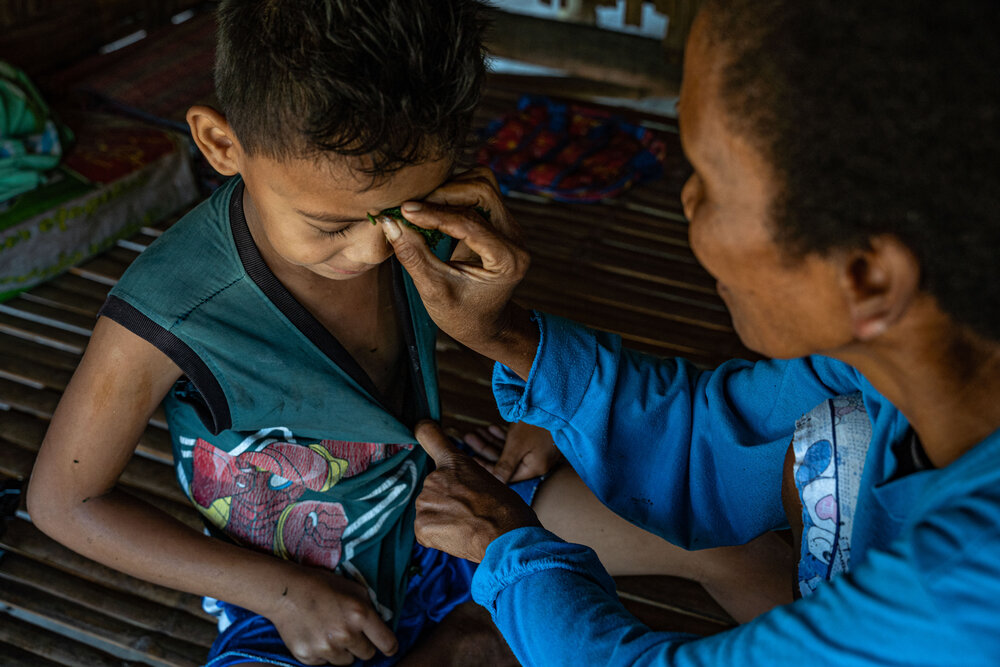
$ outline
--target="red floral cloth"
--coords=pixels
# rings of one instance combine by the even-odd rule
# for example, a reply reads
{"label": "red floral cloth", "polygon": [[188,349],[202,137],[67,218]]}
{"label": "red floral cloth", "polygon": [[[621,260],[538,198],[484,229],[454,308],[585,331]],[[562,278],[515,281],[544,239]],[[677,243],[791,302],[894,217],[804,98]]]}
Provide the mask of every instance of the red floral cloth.
{"label": "red floral cloth", "polygon": [[638,182],[659,177],[662,172],[665,144],[649,129],[630,124],[605,111],[576,105],[559,104],[543,97],[523,96],[517,111],[491,123],[485,130],[486,142],[476,155],[477,162],[490,167],[497,176],[504,193],[514,190],[542,195],[559,201],[576,202],[591,202],[615,196]]}

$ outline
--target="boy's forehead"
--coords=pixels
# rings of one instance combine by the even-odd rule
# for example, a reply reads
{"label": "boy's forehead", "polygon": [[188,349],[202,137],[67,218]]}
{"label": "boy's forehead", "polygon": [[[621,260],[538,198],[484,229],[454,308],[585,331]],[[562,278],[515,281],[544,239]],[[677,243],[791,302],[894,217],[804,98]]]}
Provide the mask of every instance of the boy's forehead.
{"label": "boy's forehead", "polygon": [[351,158],[342,159],[337,158],[268,160],[257,170],[269,189],[281,198],[294,202],[297,209],[330,215],[341,213],[348,215],[361,215],[400,205],[404,201],[424,198],[448,179],[454,170],[454,159],[450,156],[407,166],[378,178],[362,171],[362,162]]}

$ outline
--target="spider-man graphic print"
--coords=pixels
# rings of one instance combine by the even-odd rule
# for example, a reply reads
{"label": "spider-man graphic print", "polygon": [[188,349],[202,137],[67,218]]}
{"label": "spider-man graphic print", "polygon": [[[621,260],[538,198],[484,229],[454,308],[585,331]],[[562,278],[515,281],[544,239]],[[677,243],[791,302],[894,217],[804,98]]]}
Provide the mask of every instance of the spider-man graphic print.
{"label": "spider-man graphic print", "polygon": [[310,565],[335,569],[342,559],[341,540],[350,522],[344,507],[340,502],[304,497],[326,492],[343,479],[351,477],[411,446],[374,443],[356,443],[334,440],[324,440],[307,445],[273,439],[262,440],[253,448],[233,455],[214,447],[206,439],[187,439],[191,446],[192,468],[189,492],[196,505],[212,524],[241,543],[271,552],[283,558]]}

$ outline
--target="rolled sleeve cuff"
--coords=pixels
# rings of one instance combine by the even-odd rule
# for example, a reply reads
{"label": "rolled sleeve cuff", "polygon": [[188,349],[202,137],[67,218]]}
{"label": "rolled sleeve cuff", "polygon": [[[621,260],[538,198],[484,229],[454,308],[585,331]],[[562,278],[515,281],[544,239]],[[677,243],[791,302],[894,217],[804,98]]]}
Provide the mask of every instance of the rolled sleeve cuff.
{"label": "rolled sleeve cuff", "polygon": [[507,367],[499,363],[495,364],[492,378],[494,395],[502,417],[509,422],[524,421],[540,425],[548,424],[552,416],[567,422],[581,403],[592,378],[597,363],[598,343],[595,333],[583,326],[559,317],[534,311],[531,318],[539,325],[540,343],[526,383]]}
{"label": "rolled sleeve cuff", "polygon": [[476,570],[472,582],[471,591],[474,601],[488,609],[493,615],[496,611],[497,599],[504,590],[531,576],[555,569],[565,570],[576,573],[598,584],[611,595],[615,594],[615,583],[604,569],[593,550],[584,546],[565,542],[552,533],[540,527],[525,527],[508,532],[492,542],[487,549],[483,560]]}

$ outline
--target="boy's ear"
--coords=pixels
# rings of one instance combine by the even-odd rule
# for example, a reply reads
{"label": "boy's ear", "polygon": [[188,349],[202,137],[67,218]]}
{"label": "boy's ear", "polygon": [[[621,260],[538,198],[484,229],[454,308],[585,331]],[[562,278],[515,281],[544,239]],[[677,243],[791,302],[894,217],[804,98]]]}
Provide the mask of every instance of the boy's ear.
{"label": "boy's ear", "polygon": [[223,175],[230,176],[240,172],[240,165],[242,157],[242,149],[224,115],[211,107],[198,105],[192,107],[187,111],[186,118],[196,145],[214,169]]}
{"label": "boy's ear", "polygon": [[903,317],[918,294],[920,279],[920,268],[914,253],[896,237],[886,235],[871,239],[869,249],[845,251],[843,280],[854,337],[860,341],[869,341],[880,335]]}

